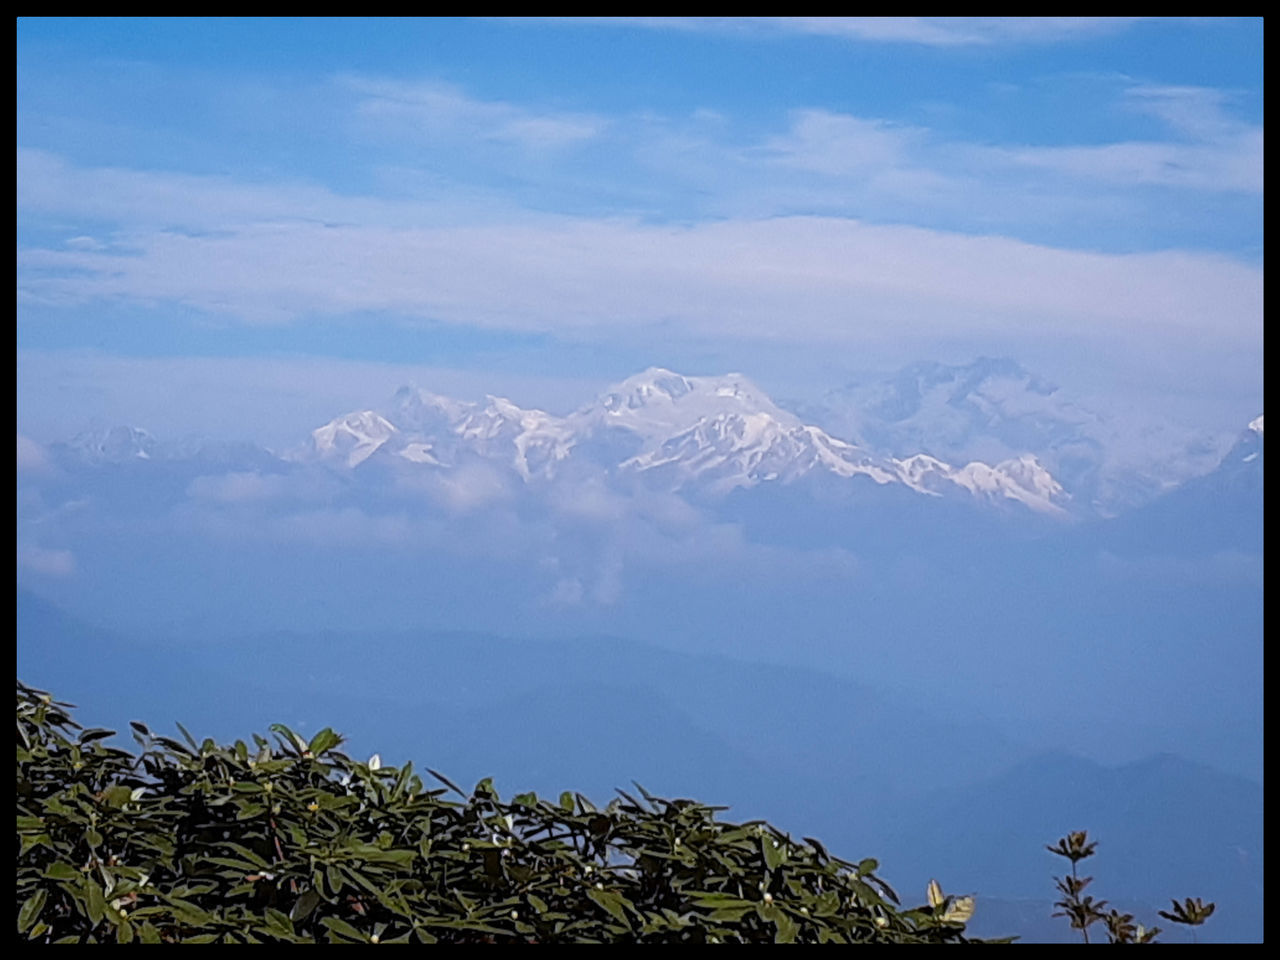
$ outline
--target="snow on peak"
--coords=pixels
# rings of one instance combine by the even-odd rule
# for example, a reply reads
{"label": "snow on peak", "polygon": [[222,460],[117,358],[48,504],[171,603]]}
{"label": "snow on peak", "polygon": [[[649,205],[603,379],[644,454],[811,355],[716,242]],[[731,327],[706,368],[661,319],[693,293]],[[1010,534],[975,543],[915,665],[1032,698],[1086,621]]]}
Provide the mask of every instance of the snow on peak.
{"label": "snow on peak", "polygon": [[99,462],[121,463],[136,459],[147,460],[157,453],[158,443],[152,435],[140,428],[124,425],[116,425],[111,427],[87,431],[78,435],[70,441],[69,446],[87,460]]}
{"label": "snow on peak", "polygon": [[354,467],[365,461],[393,436],[398,432],[395,426],[375,411],[367,410],[340,417],[313,431],[310,453],[318,459],[342,459],[348,467]]}
{"label": "snow on peak", "polygon": [[1261,436],[1263,435],[1263,415],[1260,415],[1248,424],[1248,428]]}
{"label": "snow on peak", "polygon": [[654,367],[616,384],[590,405],[581,409],[570,418],[577,429],[621,428],[639,435],[651,446],[695,427],[698,423],[724,415],[746,416],[762,413],[788,428],[799,426],[801,421],[777,407],[764,391],[740,374],[704,377],[685,376],[663,368]]}
{"label": "snow on peak", "polygon": [[994,502],[1017,501],[1038,512],[1061,513],[1065,491],[1033,455],[1014,456],[993,466],[975,459],[958,468],[925,453],[899,460],[838,439],[778,407],[767,394],[743,375],[687,376],[654,366],[619,383],[577,412],[562,418],[491,395],[481,403],[454,400],[414,387],[401,388],[382,412],[367,410],[341,417],[314,431],[306,458],[341,462],[354,468],[382,449],[400,469],[449,469],[473,458],[504,464],[526,482],[554,480],[571,456],[585,469],[607,476],[620,472],[677,490],[692,486],[717,493],[771,482],[790,483],[809,475],[868,479],[878,486],[898,484],[931,496],[960,494]]}
{"label": "snow on peak", "polygon": [[920,492],[938,495],[950,489],[961,488],[975,497],[993,502],[1008,500],[1019,502],[1031,510],[1045,514],[1062,515],[1066,512],[1060,504],[1070,496],[1033,455],[1024,455],[1004,461],[994,466],[975,460],[962,467],[956,467],[925,454],[919,454],[899,461],[894,461],[900,469],[903,482]]}
{"label": "snow on peak", "polygon": [[385,412],[387,416],[405,430],[429,431],[455,422],[464,416],[472,405],[413,386],[404,386],[397,391]]}

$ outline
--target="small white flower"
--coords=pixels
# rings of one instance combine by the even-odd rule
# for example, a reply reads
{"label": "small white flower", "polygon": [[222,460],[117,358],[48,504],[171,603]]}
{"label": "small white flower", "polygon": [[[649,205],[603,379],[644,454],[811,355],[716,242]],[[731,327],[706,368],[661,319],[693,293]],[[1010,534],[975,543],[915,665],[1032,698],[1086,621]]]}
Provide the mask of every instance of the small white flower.
{"label": "small white flower", "polygon": [[367,764],[370,770],[379,770],[381,765],[380,755],[375,753],[375,754],[371,756]]}
{"label": "small white flower", "polygon": [[763,899],[765,903],[772,903],[774,898],[771,893],[765,891]]}

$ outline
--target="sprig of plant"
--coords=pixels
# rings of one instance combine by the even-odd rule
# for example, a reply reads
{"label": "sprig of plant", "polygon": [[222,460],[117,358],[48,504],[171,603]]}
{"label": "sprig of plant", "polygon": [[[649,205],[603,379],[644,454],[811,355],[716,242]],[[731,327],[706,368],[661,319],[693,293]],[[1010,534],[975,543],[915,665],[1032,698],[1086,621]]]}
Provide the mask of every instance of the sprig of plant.
{"label": "sprig of plant", "polygon": [[1200,898],[1186,898],[1181,904],[1176,900],[1171,900],[1173,912],[1158,911],[1160,916],[1170,921],[1192,927],[1193,942],[1197,941],[1194,928],[1201,925],[1212,915],[1217,906],[1212,902],[1204,904]]}
{"label": "sprig of plant", "polygon": [[1048,851],[1071,860],[1071,875],[1060,878],[1055,877],[1056,887],[1064,897],[1053,905],[1061,909],[1052,915],[1069,917],[1072,928],[1081,930],[1085,944],[1089,942],[1088,927],[1105,919],[1104,911],[1108,901],[1095,901],[1092,896],[1082,896],[1082,891],[1093,881],[1092,877],[1079,878],[1077,870],[1078,862],[1092,856],[1097,846],[1097,842],[1088,842],[1087,831],[1075,831],[1060,839],[1056,846],[1045,846]]}
{"label": "sprig of plant", "polygon": [[[1093,878],[1077,876],[1077,863],[1093,855],[1097,847],[1097,841],[1089,841],[1086,831],[1075,831],[1058,840],[1056,845],[1046,847],[1050,852],[1070,860],[1072,871],[1070,876],[1055,879],[1057,888],[1064,897],[1053,905],[1061,909],[1052,915],[1069,917],[1072,928],[1081,930],[1085,944],[1089,942],[1088,927],[1101,921],[1105,926],[1109,943],[1152,943],[1161,931],[1158,927],[1147,928],[1134,922],[1133,915],[1113,909],[1106,913],[1107,900],[1094,900],[1092,896],[1082,896],[1083,891]],[[1187,899],[1181,904],[1172,900],[1173,912],[1158,911],[1159,915],[1170,921],[1195,927],[1201,925],[1214,911],[1215,903],[1204,904],[1200,898]]]}

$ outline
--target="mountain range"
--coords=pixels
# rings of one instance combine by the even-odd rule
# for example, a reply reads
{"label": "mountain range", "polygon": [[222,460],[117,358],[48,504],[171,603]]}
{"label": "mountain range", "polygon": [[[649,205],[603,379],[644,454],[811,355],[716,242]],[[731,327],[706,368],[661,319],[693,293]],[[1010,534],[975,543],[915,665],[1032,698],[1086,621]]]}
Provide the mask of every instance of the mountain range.
{"label": "mountain range", "polygon": [[892,454],[924,452],[944,459],[1000,461],[1016,455],[1033,455],[1072,495],[1074,513],[1112,516],[1145,503],[1191,479],[1214,470],[1237,437],[1232,431],[1214,433],[1189,428],[1148,411],[1100,410],[1007,358],[980,358],[968,364],[914,363],[887,377],[869,377],[828,392],[820,402],[800,408],[810,420],[851,441]]}
{"label": "mountain range", "polygon": [[[244,471],[278,472],[290,465],[319,465],[355,478],[379,476],[402,486],[428,476],[459,476],[464,484],[477,467],[497,472],[488,476],[535,492],[587,481],[620,491],[657,490],[704,502],[721,501],[737,490],[822,485],[860,502],[874,502],[877,490],[1063,520],[1097,518],[1140,507],[1194,479],[1210,475],[1234,455],[1219,439],[1135,425],[1090,412],[1009,360],[980,360],[966,366],[915,364],[888,381],[834,391],[823,406],[786,410],[743,375],[686,376],[655,367],[626,379],[565,417],[521,407],[500,396],[469,403],[406,385],[383,406],[346,413],[313,430],[306,440],[277,455],[248,444],[161,443],[139,428],[120,426],[81,435],[56,451],[91,464],[162,460]],[[1261,465],[1238,457],[1234,471],[1261,473]],[[1244,435],[1261,440],[1261,416]]]}

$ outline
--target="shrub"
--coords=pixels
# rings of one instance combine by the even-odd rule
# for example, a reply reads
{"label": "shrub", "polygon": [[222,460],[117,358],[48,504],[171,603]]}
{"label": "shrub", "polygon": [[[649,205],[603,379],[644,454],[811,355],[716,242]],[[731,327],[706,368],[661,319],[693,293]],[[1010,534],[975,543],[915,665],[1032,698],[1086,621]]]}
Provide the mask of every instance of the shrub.
{"label": "shrub", "polygon": [[603,809],[571,791],[551,802],[528,792],[503,802],[488,779],[466,794],[439,774],[428,771],[443,786],[428,790],[412,769],[357,762],[337,750],[343,738],[326,728],[307,742],[284,726],[273,726],[274,743],[259,735],[228,747],[194,739],[179,725],[185,742],[155,735],[142,723],[131,724],[140,754],[104,745],[114,731],[81,728],[64,702],[17,683],[18,852],[17,897],[19,938],[41,943],[160,942],[963,942],[973,900],[949,897],[931,882],[926,905],[904,910],[872,858],[856,863],[833,856],[814,838],[796,839],[764,822],[732,823],[716,819],[722,808],[625,792]]}

